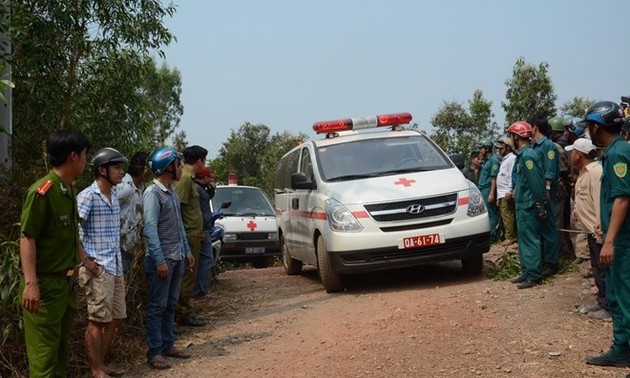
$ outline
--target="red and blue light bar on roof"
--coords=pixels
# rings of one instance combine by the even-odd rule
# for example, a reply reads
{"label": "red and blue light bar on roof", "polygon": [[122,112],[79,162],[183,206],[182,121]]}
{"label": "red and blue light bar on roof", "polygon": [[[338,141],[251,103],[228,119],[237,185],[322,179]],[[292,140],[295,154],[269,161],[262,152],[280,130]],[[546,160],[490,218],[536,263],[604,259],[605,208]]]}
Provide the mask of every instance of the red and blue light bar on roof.
{"label": "red and blue light bar on roof", "polygon": [[404,124],[408,124],[412,119],[412,115],[409,113],[394,113],[367,117],[355,118],[318,122],[313,125],[313,130],[318,134],[357,130],[387,126],[394,126]]}

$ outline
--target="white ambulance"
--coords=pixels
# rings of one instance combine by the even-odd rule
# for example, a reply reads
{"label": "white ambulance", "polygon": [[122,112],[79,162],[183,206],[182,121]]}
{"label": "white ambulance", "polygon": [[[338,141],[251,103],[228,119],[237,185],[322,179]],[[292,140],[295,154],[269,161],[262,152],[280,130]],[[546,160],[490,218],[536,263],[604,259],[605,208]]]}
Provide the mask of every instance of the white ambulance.
{"label": "white ambulance", "polygon": [[218,210],[223,203],[230,202],[230,206],[222,210],[223,217],[215,221],[215,225],[224,228],[224,242],[221,252],[221,260],[233,262],[248,262],[257,269],[272,265],[276,257],[280,255],[280,251],[277,233],[275,211],[264,192],[258,187],[235,185],[218,185],[215,190],[215,194],[211,201],[211,207],[214,211]]}
{"label": "white ambulance", "polygon": [[[407,125],[413,117],[408,112],[361,118],[354,118],[314,123],[313,130],[325,138],[305,142],[284,155],[277,165],[274,187],[278,234],[284,267],[288,275],[300,274],[303,264],[316,266],[327,293],[344,290],[343,275],[412,266],[426,262],[460,259],[466,273],[480,273],[483,267],[483,256],[491,245],[487,212],[480,192],[474,184],[467,180],[449,157],[427,135]],[[457,159],[461,169],[464,161],[459,154]]]}

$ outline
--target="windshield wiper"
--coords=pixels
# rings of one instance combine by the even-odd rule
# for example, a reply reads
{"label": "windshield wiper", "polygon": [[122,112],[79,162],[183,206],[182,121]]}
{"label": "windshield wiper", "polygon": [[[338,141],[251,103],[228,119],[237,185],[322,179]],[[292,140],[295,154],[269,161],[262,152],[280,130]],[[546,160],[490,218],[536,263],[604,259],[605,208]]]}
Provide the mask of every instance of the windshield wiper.
{"label": "windshield wiper", "polygon": [[366,174],[348,175],[333,177],[334,178],[329,178],[328,181],[337,181],[354,180],[363,178],[367,178],[376,177],[380,174],[371,173],[370,174]]}

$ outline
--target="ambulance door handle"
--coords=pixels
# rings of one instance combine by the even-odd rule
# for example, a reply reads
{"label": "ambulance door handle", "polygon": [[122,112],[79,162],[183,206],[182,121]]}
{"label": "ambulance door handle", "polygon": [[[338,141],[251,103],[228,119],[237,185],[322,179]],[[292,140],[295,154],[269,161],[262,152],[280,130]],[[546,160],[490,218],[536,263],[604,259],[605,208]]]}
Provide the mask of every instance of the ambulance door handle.
{"label": "ambulance door handle", "polygon": [[297,198],[293,198],[292,201],[292,209],[294,210],[298,210],[299,208],[299,199]]}

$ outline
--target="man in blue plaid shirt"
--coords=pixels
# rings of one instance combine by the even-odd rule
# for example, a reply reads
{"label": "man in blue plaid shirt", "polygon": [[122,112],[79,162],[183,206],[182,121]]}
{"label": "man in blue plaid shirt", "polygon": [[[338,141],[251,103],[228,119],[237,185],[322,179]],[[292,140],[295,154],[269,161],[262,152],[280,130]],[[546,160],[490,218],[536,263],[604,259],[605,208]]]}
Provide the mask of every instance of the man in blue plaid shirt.
{"label": "man in blue plaid shirt", "polygon": [[120,152],[111,148],[103,148],[96,153],[92,160],[92,165],[96,180],[76,197],[80,222],[79,232],[81,241],[80,253],[83,265],[79,270],[78,283],[85,291],[88,311],[88,323],[85,335],[88,360],[93,377],[106,377],[125,373],[111,368],[106,368],[104,364],[105,356],[111,344],[116,328],[126,316],[126,312],[123,267],[120,249],[120,206],[117,193],[111,189],[122,181],[124,174],[124,165],[128,161]]}

